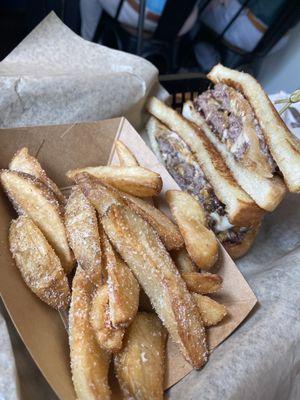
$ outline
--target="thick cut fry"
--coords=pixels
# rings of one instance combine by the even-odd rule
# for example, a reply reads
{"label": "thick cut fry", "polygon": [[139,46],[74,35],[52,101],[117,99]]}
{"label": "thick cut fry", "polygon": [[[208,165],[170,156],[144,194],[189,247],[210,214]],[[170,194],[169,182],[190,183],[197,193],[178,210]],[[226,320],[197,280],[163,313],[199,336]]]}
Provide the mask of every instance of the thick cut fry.
{"label": "thick cut fry", "polygon": [[184,243],[183,239],[177,226],[162,212],[156,208],[152,205],[139,198],[126,194],[122,194],[125,201],[127,205],[146,220],[157,232],[160,238],[168,250],[179,249],[183,247]]}
{"label": "thick cut fry", "polygon": [[209,297],[194,293],[193,296],[196,303],[199,309],[203,323],[204,323],[205,327],[208,327],[216,325],[224,319],[227,314],[227,311],[225,306],[212,299]]}
{"label": "thick cut fry", "polygon": [[97,210],[100,216],[103,215],[112,204],[126,204],[150,223],[157,232],[164,244],[168,250],[181,248],[184,244],[183,239],[177,227],[167,216],[157,209],[141,199],[135,197],[118,191],[114,188],[106,184],[86,173],[83,173],[76,176],[75,179],[76,183],[80,186],[83,192]]}
{"label": "thick cut fry", "polygon": [[16,220],[12,221],[9,232],[9,236],[10,250],[15,261],[27,286],[44,302],[58,310],[62,310],[68,307],[70,299],[70,292],[67,278],[65,274],[59,259],[52,248],[47,241],[42,233],[29,217],[21,216]]}
{"label": "thick cut fry", "polygon": [[181,233],[185,242],[187,251],[192,259],[199,268],[207,270],[211,268],[216,262],[218,258],[218,242],[213,232],[205,227],[205,215],[199,203],[189,194],[178,190],[171,190],[166,193],[167,200],[172,213],[179,227]]}
{"label": "thick cut fry", "polygon": [[107,400],[111,399],[111,392],[108,383],[108,375],[110,360],[110,354],[100,348],[97,342],[92,328],[90,324],[89,316],[94,286],[91,281],[87,278],[85,272],[78,266],[72,285],[72,298],[69,316],[69,337],[72,377],[78,400]]}
{"label": "thick cut fry", "polygon": [[108,286],[109,285],[105,284],[97,289],[92,300],[90,315],[90,322],[94,332],[95,336],[100,347],[105,350],[111,352],[115,352],[120,350],[122,346],[122,342],[124,334],[124,328],[115,328],[111,325],[109,311],[109,293]]}
{"label": "thick cut fry", "polygon": [[156,314],[143,313],[139,312],[129,328],[125,338],[125,344],[123,349],[115,356],[114,363],[116,374],[125,399],[146,400],[163,400],[165,367],[165,347],[167,334]]}
{"label": "thick cut fry", "polygon": [[75,181],[75,176],[80,173],[86,172],[95,177],[100,179],[118,189],[130,194],[140,197],[145,197],[157,195],[159,194],[162,188],[162,180],[159,174],[139,166],[132,167],[114,166],[101,166],[97,167],[89,167],[73,170],[67,172],[67,177]]}
{"label": "thick cut fry", "polygon": [[215,274],[208,273],[190,272],[186,272],[181,274],[181,275],[187,286],[190,291],[201,294],[208,294],[216,292],[220,289],[222,283],[222,279],[219,275]]}
{"label": "thick cut fry", "polygon": [[207,351],[205,333],[198,310],[171,258],[153,228],[141,217],[133,211],[123,206],[112,205],[102,220],[103,227],[111,242],[131,269],[146,293],[158,315],[168,330],[174,342],[178,345],[184,356],[195,368],[200,368],[207,360]]}
{"label": "thick cut fry", "polygon": [[24,214],[30,217],[43,233],[59,257],[64,269],[67,273],[72,270],[74,263],[73,255],[69,247],[68,243],[66,230],[63,221],[59,204],[53,193],[43,183],[27,174],[21,173],[16,171],[2,170],[1,175],[1,182],[8,196],[12,202],[18,214]]}
{"label": "thick cut fry", "polygon": [[192,261],[185,248],[178,251],[172,251],[171,254],[173,260],[178,270],[181,274],[185,272],[196,272],[198,269],[194,262]]}
{"label": "thick cut fry", "polygon": [[88,200],[84,195],[79,187],[75,186],[72,190],[71,194],[66,204],[65,221],[69,242],[77,261],[86,273],[89,279],[91,279],[96,286],[100,286],[102,282],[101,253],[100,238],[98,228],[98,222],[96,212]]}
{"label": "thick cut fry", "polygon": [[43,183],[51,190],[53,191],[57,198],[59,202],[65,205],[66,199],[56,184],[48,177],[46,173],[42,168],[40,164],[37,159],[29,154],[28,148],[24,147],[18,151],[14,156],[9,165],[9,169],[29,174],[39,179]]}
{"label": "thick cut fry", "polygon": [[139,166],[139,164],[135,156],[123,142],[119,140],[117,140],[116,143],[116,149],[119,160],[121,166],[128,166],[126,167],[135,166]]}
{"label": "thick cut fry", "polygon": [[109,299],[109,315],[111,323],[114,327],[123,326],[127,326],[134,318],[137,312],[139,304],[139,285],[130,269],[114,250],[111,245],[105,233],[103,231],[103,244],[106,268],[108,279],[107,279]]}

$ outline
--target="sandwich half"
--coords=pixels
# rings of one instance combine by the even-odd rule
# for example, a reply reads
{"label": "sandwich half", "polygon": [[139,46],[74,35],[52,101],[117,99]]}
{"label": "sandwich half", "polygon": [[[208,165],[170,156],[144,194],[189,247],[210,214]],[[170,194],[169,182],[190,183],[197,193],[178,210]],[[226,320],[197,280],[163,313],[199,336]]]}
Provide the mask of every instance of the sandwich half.
{"label": "sandwich half", "polygon": [[[298,189],[294,182],[300,179],[300,157],[297,149],[299,145],[280,118],[258,82],[249,75],[226,68],[218,64],[208,75],[215,85],[197,97],[194,102],[187,101],[183,108],[183,115],[197,125],[220,153],[238,183],[256,202],[259,206],[267,211],[273,211],[283,199],[286,189],[284,184],[279,174],[280,169],[289,188]],[[297,161],[297,172],[291,173],[295,166],[289,166],[292,161],[291,156]],[[290,172],[286,174],[285,165]],[[295,147],[292,153],[292,142]],[[288,180],[291,175],[292,181]]]}
{"label": "sandwich half", "polygon": [[208,140],[193,123],[189,122],[175,111],[156,98],[152,98],[147,105],[149,111],[152,115],[147,125],[147,130],[153,150],[182,190],[186,191],[195,197],[203,208],[205,213],[207,226],[214,231],[218,238],[232,257],[237,258],[246,253],[250,248],[257,233],[264,212],[236,182],[221,157]]}

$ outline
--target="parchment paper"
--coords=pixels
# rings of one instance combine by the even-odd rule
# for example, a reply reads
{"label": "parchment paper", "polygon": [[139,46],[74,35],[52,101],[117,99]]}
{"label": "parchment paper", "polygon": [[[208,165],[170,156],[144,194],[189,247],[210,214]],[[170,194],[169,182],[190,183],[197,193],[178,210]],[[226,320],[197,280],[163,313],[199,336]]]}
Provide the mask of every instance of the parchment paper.
{"label": "parchment paper", "polygon": [[[250,253],[237,263],[258,298],[260,303],[240,328],[213,353],[207,366],[200,372],[192,372],[169,391],[167,397],[172,399],[237,400],[295,400],[300,398],[300,308],[300,217],[299,196],[289,194],[276,211],[266,216],[260,233]],[[155,89],[157,72],[150,64],[136,57],[105,49],[100,46],[85,42],[71,32],[52,14],[0,64],[0,127],[7,127],[93,120],[125,114],[136,127],[141,122],[138,116],[145,95]],[[6,356],[1,359],[2,365],[7,365],[8,374],[0,374],[0,399],[17,399],[16,384],[9,390],[14,374],[14,364],[8,343]],[[27,397],[31,399],[55,399],[53,392],[44,384]],[[35,378],[27,379],[24,373],[22,386],[32,386],[32,381],[41,380],[40,374],[37,370]],[[27,364],[22,366],[23,371],[35,368],[27,358]],[[1,357],[5,354],[1,346]],[[115,62],[107,62],[108,58]]]}
{"label": "parchment paper", "polygon": [[150,92],[161,92],[164,96],[166,92],[158,85],[158,71],[151,63],[139,57],[92,43],[82,39],[65,26],[52,11],[0,64],[0,88],[1,92],[0,103],[0,127],[14,127],[30,125],[45,125],[100,120],[124,115],[137,128],[141,123],[141,109]]}

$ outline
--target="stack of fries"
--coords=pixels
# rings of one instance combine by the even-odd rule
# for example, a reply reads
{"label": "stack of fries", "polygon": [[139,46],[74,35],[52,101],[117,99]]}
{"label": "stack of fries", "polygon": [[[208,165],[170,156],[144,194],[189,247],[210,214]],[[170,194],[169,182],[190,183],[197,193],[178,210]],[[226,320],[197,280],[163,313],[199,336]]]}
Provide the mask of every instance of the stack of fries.
{"label": "stack of fries", "polygon": [[[111,399],[108,372],[111,361],[125,399],[163,399],[165,368],[166,339],[168,335],[178,346],[185,359],[196,369],[201,368],[207,360],[208,355],[205,328],[218,324],[227,314],[226,308],[207,295],[216,292],[222,285],[221,277],[208,271],[217,263],[219,246],[214,234],[205,225],[204,213],[199,203],[188,194],[175,190],[167,192],[166,197],[176,224],[163,213],[153,206],[152,197],[158,195],[162,188],[162,179],[158,174],[139,165],[135,157],[123,143],[119,141],[115,144],[121,166],[89,167],[68,171],[67,175],[74,183],[68,199],[49,178],[37,160],[24,148],[18,151],[6,170],[1,170],[1,183],[19,216],[11,224],[9,232],[10,250],[26,284],[41,300],[58,310],[69,309],[69,338],[72,375],[75,389],[78,399]],[[143,306],[150,299],[151,308]],[[71,272],[77,264],[74,279]]]}

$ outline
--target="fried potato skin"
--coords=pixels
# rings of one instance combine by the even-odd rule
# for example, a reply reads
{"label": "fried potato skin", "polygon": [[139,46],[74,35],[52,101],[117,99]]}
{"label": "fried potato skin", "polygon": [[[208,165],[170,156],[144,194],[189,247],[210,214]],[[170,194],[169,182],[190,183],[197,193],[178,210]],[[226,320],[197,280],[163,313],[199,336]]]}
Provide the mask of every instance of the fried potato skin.
{"label": "fried potato skin", "polygon": [[209,297],[194,293],[193,297],[199,309],[203,323],[204,323],[205,327],[215,326],[224,319],[227,314],[227,311],[225,306],[212,299]]}
{"label": "fried potato skin", "polygon": [[47,241],[42,233],[29,217],[21,216],[17,219],[12,221],[9,231],[9,238],[10,250],[18,268],[27,286],[44,302],[50,306],[58,310],[63,310],[68,307],[70,299],[70,291],[67,278],[65,274],[59,259],[52,248]]}
{"label": "fried potato skin", "polygon": [[129,268],[112,247],[105,233],[103,231],[103,243],[105,258],[106,269],[108,278],[107,278],[109,302],[109,317],[111,322],[114,327],[123,327],[128,326],[129,324],[134,318],[137,312],[139,304],[139,285],[133,274]]}
{"label": "fried potato skin", "polygon": [[171,256],[177,268],[180,273],[181,274],[185,272],[197,272],[198,269],[194,262],[191,259],[185,248],[184,248],[177,251],[175,250],[171,252]]}
{"label": "fried potato skin", "polygon": [[185,272],[181,274],[181,275],[187,286],[190,291],[201,294],[210,294],[215,292],[219,290],[221,286],[222,282],[222,278],[218,275],[209,273],[189,272]]}
{"label": "fried potato skin", "polygon": [[66,198],[55,183],[48,177],[45,171],[41,166],[37,159],[29,154],[28,148],[24,147],[19,150],[16,153],[13,157],[9,165],[9,169],[29,174],[37,178],[49,188],[55,195],[60,203],[65,204],[66,202]]}
{"label": "fried potato skin", "polygon": [[66,273],[70,272],[74,265],[74,258],[69,246],[67,238],[67,233],[65,228],[60,206],[52,191],[51,191],[41,182],[37,179],[29,175],[15,171],[6,170],[2,170],[0,174],[1,182],[9,198],[12,202],[16,210],[19,215],[26,215],[32,219],[45,236],[59,257]]}
{"label": "fried potato skin", "polygon": [[117,377],[125,399],[146,400],[163,400],[164,387],[165,363],[165,350],[167,334],[158,317],[152,313],[139,312],[129,328],[124,339],[125,343],[123,349],[114,357],[114,364]]}
{"label": "fried potato skin", "polygon": [[100,216],[105,214],[105,213],[112,204],[122,205],[126,204],[149,222],[158,233],[161,239],[168,250],[181,248],[185,244],[177,226],[162,212],[142,199],[132,196],[118,190],[96,178],[86,173],[75,175],[75,182],[79,185],[86,196],[97,210]]}
{"label": "fried potato skin", "polygon": [[200,368],[207,360],[207,350],[205,333],[198,310],[195,304],[171,258],[164,247],[157,234],[145,220],[128,208],[120,206],[112,205],[102,220],[104,229],[110,240],[132,271],[149,298],[158,315],[169,332],[173,340],[179,347],[185,358],[196,368]]}
{"label": "fried potato skin", "polygon": [[120,164],[122,166],[139,166],[139,164],[135,156],[123,142],[119,140],[117,140],[115,145]]}
{"label": "fried potato skin", "polygon": [[76,259],[89,278],[96,286],[100,286],[102,283],[102,275],[101,248],[98,227],[98,221],[95,209],[93,207],[78,186],[74,186],[66,204],[65,213],[65,222],[70,246],[74,253]]}
{"label": "fried potato skin", "polygon": [[77,174],[85,172],[122,191],[140,197],[147,197],[157,195],[159,194],[162,188],[162,180],[159,174],[139,166],[132,166],[128,167],[122,166],[101,166],[97,167],[89,167],[68,171],[66,176],[74,181]]}
{"label": "fried potato skin", "polygon": [[214,233],[205,227],[205,215],[199,203],[189,194],[178,190],[171,190],[166,193],[166,198],[172,213],[179,227],[181,233],[185,242],[186,248],[190,256],[197,266],[202,269],[209,270],[216,262],[218,258],[218,243]]}
{"label": "fried potato skin", "polygon": [[109,285],[105,284],[97,289],[92,299],[90,314],[90,322],[93,329],[94,334],[99,346],[104,350],[111,352],[115,352],[119,351],[122,347],[122,342],[125,331],[124,328],[115,328],[111,325],[109,311],[109,293],[108,286]]}
{"label": "fried potato skin", "polygon": [[95,286],[92,283],[86,276],[85,272],[78,266],[72,285],[72,297],[69,315],[69,337],[72,377],[78,400],[111,400],[111,392],[108,383],[108,373],[111,355],[100,348],[96,340],[89,318],[92,297]]}

